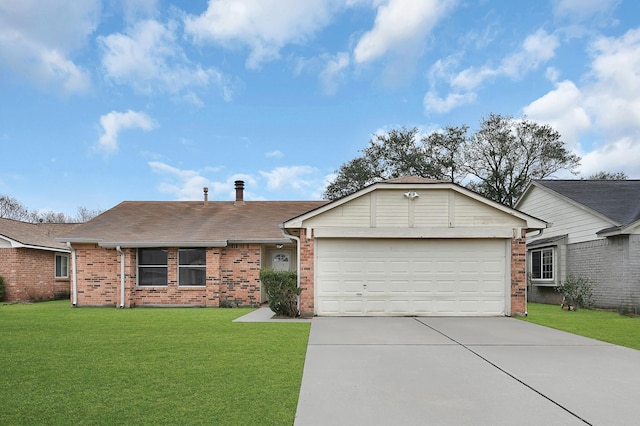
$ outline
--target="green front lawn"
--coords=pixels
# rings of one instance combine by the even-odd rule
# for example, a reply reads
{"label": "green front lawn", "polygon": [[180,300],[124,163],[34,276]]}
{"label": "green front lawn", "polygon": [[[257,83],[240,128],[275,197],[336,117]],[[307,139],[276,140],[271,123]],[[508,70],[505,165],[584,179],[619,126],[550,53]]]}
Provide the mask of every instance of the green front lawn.
{"label": "green front lawn", "polygon": [[634,318],[607,311],[581,309],[574,311],[564,311],[557,305],[528,303],[528,317],[521,317],[522,320],[603,341],[640,350],[640,318]]}
{"label": "green front lawn", "polygon": [[306,323],[231,323],[234,319],[251,311],[247,309],[204,309],[188,308],[160,309],[70,308],[67,300],[26,305],[0,305],[0,382],[2,397],[0,424],[243,424],[280,425],[293,423],[300,387],[310,325]]}

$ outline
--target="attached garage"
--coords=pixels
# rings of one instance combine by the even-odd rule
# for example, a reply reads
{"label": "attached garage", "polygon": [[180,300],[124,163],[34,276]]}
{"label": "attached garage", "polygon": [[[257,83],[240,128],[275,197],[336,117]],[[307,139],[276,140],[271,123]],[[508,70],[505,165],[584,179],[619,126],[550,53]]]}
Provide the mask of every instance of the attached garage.
{"label": "attached garage", "polygon": [[298,241],[302,314],[330,316],[482,316],[517,315],[526,314],[526,232],[544,230],[545,222],[508,207],[498,204],[460,186],[451,183],[411,177],[376,183],[353,194],[283,223],[284,232]]}
{"label": "attached garage", "polygon": [[413,239],[318,239],[316,265],[316,299],[318,315],[361,316],[462,315],[504,315],[507,299],[510,270],[507,260],[507,240],[499,239]]}

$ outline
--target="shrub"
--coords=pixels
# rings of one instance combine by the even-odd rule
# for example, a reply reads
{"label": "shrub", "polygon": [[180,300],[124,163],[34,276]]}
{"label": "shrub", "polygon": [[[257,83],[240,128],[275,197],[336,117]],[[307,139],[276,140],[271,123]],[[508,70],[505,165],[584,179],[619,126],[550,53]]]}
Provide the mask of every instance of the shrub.
{"label": "shrub", "polygon": [[1,275],[0,278],[0,301],[3,301],[5,297],[6,293],[6,287],[4,281],[4,279]]}
{"label": "shrub", "polygon": [[568,310],[574,310],[578,307],[589,307],[591,304],[594,282],[588,278],[569,276],[563,283],[556,288],[556,289],[563,297],[562,307]]}
{"label": "shrub", "polygon": [[274,313],[279,316],[294,317],[298,315],[297,298],[301,291],[297,286],[297,275],[295,272],[281,271],[276,271],[272,269],[262,269],[260,272],[260,279],[267,295],[269,303],[269,306]]}

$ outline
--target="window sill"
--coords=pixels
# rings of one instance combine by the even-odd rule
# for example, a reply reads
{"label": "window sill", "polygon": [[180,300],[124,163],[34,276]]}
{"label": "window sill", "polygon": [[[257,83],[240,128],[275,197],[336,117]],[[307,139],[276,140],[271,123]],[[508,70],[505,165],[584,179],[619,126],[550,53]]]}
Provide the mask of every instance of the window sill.
{"label": "window sill", "polygon": [[532,281],[532,285],[538,287],[558,287],[558,284],[554,281]]}

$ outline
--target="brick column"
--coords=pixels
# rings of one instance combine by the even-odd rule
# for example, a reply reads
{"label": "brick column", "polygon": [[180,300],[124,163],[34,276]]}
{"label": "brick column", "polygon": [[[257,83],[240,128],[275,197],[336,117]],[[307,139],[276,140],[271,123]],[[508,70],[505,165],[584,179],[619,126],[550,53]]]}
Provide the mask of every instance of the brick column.
{"label": "brick column", "polygon": [[[511,316],[518,316],[523,315],[527,312],[526,289],[526,230],[522,230],[514,229],[514,237],[511,241]],[[521,234],[518,236],[518,231]]]}
{"label": "brick column", "polygon": [[315,312],[314,305],[314,239],[312,234],[307,240],[306,229],[300,229],[300,271],[298,271],[300,279],[300,286],[302,290],[300,297],[300,311],[302,316],[313,316]]}

